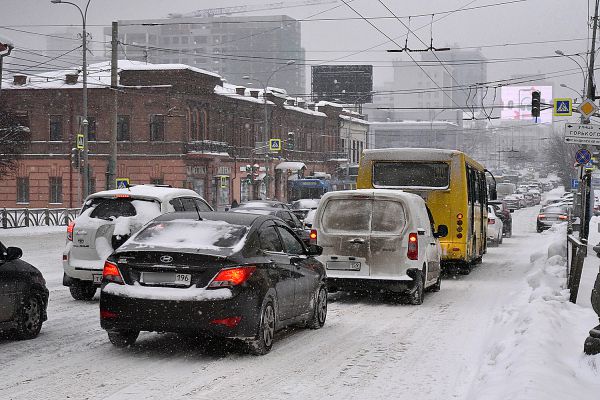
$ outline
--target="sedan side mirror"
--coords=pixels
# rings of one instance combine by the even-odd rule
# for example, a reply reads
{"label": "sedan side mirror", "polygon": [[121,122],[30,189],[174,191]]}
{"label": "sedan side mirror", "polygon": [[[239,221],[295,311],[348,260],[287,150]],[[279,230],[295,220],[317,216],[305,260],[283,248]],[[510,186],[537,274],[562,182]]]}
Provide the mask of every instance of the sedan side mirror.
{"label": "sedan side mirror", "polygon": [[322,254],[323,253],[323,249],[321,246],[312,244],[313,245],[309,245],[307,249],[307,254],[311,256],[318,256]]}
{"label": "sedan side mirror", "polygon": [[448,232],[448,227],[445,225],[439,225],[436,233],[434,233],[434,236],[437,238],[442,238],[447,236],[449,231]]}
{"label": "sedan side mirror", "polygon": [[6,260],[9,261],[15,260],[21,258],[23,253],[21,249],[17,247],[8,247],[6,250]]}

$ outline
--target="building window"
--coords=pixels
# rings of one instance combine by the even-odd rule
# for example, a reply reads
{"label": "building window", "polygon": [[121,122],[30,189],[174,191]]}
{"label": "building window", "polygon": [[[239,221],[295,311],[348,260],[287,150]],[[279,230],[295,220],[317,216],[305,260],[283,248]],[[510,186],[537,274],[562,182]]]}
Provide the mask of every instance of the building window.
{"label": "building window", "polygon": [[62,132],[63,128],[62,119],[62,115],[50,115],[49,120],[50,125],[49,140],[52,141],[58,141],[62,140]]}
{"label": "building window", "polygon": [[62,177],[50,177],[49,186],[49,195],[50,193],[49,202],[51,203],[55,203],[55,204],[63,202],[62,195]]}
{"label": "building window", "polygon": [[198,115],[196,111],[197,110],[191,110],[190,115],[190,136],[191,140],[198,140]]}
{"label": "building window", "polygon": [[17,203],[29,203],[29,178],[27,177],[18,177],[17,180]]}
{"label": "building window", "polygon": [[150,141],[164,141],[165,119],[165,115],[155,114],[151,116],[150,127]]}
{"label": "building window", "polygon": [[207,127],[207,111],[205,110],[200,110],[198,116],[198,133],[197,137],[200,139],[207,139],[207,135],[206,131]]}
{"label": "building window", "polygon": [[120,141],[130,141],[130,116],[126,115],[119,115],[118,117],[117,128],[117,140]]}

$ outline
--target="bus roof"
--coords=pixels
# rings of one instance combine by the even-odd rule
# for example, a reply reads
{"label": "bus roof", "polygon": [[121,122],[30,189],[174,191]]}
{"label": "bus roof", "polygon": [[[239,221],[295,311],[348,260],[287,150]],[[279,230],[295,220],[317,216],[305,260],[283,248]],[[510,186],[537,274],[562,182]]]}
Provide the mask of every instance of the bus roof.
{"label": "bus roof", "polygon": [[404,161],[450,161],[453,157],[463,155],[468,163],[473,165],[478,168],[483,169],[485,167],[462,152],[457,150],[426,148],[386,148],[384,149],[365,149],[363,152],[363,157],[365,160]]}

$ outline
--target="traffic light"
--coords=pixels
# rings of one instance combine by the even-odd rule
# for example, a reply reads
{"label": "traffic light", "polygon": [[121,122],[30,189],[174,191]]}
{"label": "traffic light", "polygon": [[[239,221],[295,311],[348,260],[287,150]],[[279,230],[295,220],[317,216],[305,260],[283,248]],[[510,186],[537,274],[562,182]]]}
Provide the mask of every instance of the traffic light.
{"label": "traffic light", "polygon": [[294,150],[295,146],[295,136],[294,132],[288,132],[288,138],[287,136],[286,146],[288,150]]}
{"label": "traffic light", "polygon": [[79,149],[75,148],[72,148],[71,151],[71,164],[74,169],[79,169],[80,167],[80,153]]}
{"label": "traffic light", "polygon": [[531,113],[532,117],[536,118],[540,117],[540,110],[541,92],[537,90],[533,91],[532,92]]}

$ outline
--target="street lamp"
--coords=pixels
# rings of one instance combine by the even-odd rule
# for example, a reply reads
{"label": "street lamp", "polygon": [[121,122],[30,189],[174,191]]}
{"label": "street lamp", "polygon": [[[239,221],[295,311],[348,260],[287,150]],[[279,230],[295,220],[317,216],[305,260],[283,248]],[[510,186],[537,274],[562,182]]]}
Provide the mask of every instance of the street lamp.
{"label": "street lamp", "polygon": [[[579,96],[580,95],[585,95],[583,94],[585,93],[581,94],[575,89],[569,86],[564,83],[562,83],[558,86],[565,88],[566,88],[574,92]],[[577,98],[575,98],[574,102],[577,102]]]}
{"label": "street lamp", "polygon": [[68,1],[58,0],[51,0],[51,3],[56,4],[68,4],[77,8],[81,15],[82,19],[82,33],[83,61],[82,59],[83,86],[82,113],[83,137],[84,141],[83,145],[83,179],[83,198],[85,199],[89,194],[89,172],[88,153],[89,149],[88,144],[88,104],[87,81],[87,33],[86,29],[87,19],[87,13],[91,0],[88,0],[84,11],[76,4]]}
{"label": "street lamp", "polygon": [[[580,69],[581,70],[584,81],[583,89],[582,94],[582,101],[585,100],[587,75],[584,69],[580,63],[570,55],[566,54],[562,51],[560,50],[556,50],[555,52],[556,54],[567,58],[571,60],[577,64]],[[581,58],[585,65],[586,62],[584,58],[579,54],[575,53],[577,54],[572,54]],[[565,85],[561,84],[562,87],[568,87]],[[582,121],[585,119],[582,115]]]}

